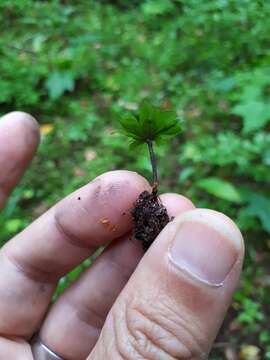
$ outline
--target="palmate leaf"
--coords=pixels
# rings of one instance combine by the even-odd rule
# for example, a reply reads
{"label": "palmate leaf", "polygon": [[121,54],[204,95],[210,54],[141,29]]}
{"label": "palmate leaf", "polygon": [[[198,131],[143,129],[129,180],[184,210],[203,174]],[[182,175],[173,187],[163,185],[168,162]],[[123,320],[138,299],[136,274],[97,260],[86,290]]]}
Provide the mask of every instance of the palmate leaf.
{"label": "palmate leaf", "polygon": [[138,140],[142,137],[142,128],[139,122],[137,117],[132,114],[128,114],[124,116],[119,120],[119,122],[123,133],[129,137]]}
{"label": "palmate leaf", "polygon": [[154,106],[147,102],[144,102],[137,113],[131,114],[126,115],[119,120],[120,125],[124,134],[131,138],[136,145],[140,143],[144,143],[148,140],[156,142],[176,135],[182,131],[181,123],[177,117],[175,111],[169,110],[163,110]]}

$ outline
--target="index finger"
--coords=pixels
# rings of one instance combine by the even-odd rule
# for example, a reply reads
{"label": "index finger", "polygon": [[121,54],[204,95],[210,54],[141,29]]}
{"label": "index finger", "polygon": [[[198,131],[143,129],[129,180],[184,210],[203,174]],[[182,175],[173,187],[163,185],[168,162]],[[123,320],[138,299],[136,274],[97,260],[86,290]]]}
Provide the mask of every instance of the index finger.
{"label": "index finger", "polygon": [[100,246],[127,233],[133,227],[129,211],[139,194],[143,191],[149,189],[149,185],[144,178],[135,173],[126,171],[115,171],[104,174],[89,184],[78,190],[59,203],[3,247],[0,253],[0,334],[9,336],[31,337],[43,318],[59,278],[76,266],[89,256]]}
{"label": "index finger", "polygon": [[0,207],[1,209],[4,205],[8,196],[19,180],[32,159],[39,142],[39,128],[37,123],[33,117],[23,112],[12,112],[0,118],[0,170],[1,168],[0,177]]}

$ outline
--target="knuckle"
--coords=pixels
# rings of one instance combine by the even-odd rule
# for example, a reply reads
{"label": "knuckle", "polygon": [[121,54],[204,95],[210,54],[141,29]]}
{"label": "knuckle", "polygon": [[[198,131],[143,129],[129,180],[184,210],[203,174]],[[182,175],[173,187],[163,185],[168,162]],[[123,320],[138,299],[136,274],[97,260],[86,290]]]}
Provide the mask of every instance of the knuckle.
{"label": "knuckle", "polygon": [[165,298],[164,302],[159,298],[158,304],[154,304],[153,301],[149,302],[132,301],[119,304],[113,309],[115,336],[116,341],[115,344],[117,353],[124,359],[129,360],[138,360],[149,359],[153,360],[206,359],[207,355],[203,345],[206,341],[202,337],[199,326],[189,317],[182,316],[179,311],[175,311]]}

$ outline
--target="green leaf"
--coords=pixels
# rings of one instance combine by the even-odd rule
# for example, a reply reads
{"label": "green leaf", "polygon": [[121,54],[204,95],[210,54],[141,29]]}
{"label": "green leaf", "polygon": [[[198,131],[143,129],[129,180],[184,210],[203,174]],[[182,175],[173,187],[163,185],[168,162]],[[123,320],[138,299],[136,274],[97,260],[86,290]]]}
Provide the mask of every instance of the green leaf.
{"label": "green leaf", "polygon": [[136,140],[137,139],[141,138],[142,134],[143,136],[142,129],[142,128],[139,123],[137,118],[131,114],[128,114],[120,119],[119,122],[125,135],[126,135]]}
{"label": "green leaf", "polygon": [[170,0],[147,0],[144,4],[143,2],[142,9],[144,14],[147,15],[155,16],[156,15],[161,15],[174,10],[174,6],[172,1]]}
{"label": "green leaf", "polygon": [[247,207],[242,210],[242,214],[254,217],[257,217],[260,221],[265,231],[266,230],[270,235],[270,223],[269,219],[270,209],[270,201],[267,197],[260,194],[253,193],[248,196],[248,200],[249,204]]}
{"label": "green leaf", "polygon": [[233,184],[230,183],[221,179],[213,177],[209,178],[206,178],[201,180],[197,182],[197,186],[202,189],[206,191],[210,194],[222,199],[229,201],[233,203],[242,203],[243,201],[242,197],[240,193]]}
{"label": "green leaf", "polygon": [[139,148],[144,144],[141,142],[136,140],[132,140],[129,144],[130,148],[130,150],[138,150],[138,148]]}
{"label": "green leaf", "polygon": [[184,169],[179,173],[178,179],[178,183],[181,184],[191,177],[195,172],[195,168],[193,167],[188,167]]}
{"label": "green leaf", "polygon": [[60,72],[56,71],[51,73],[50,74],[46,82],[46,87],[48,91],[49,95],[50,98],[54,100],[58,98],[66,91],[73,91],[74,89],[75,82],[74,81],[74,75],[73,73],[68,71],[64,72]]}
{"label": "green leaf", "polygon": [[7,221],[5,227],[6,225],[6,230],[10,233],[15,233],[22,229],[24,224],[24,222],[20,219],[12,219]]}
{"label": "green leaf", "polygon": [[270,120],[270,105],[262,101],[256,100],[241,103],[235,106],[233,110],[233,113],[243,117],[244,126],[243,131],[246,134],[260,129],[266,125]]}
{"label": "green leaf", "polygon": [[122,117],[119,121],[123,133],[137,142],[145,143],[147,139],[148,140],[156,141],[157,142],[165,138],[171,137],[176,135],[182,131],[181,122],[178,120],[175,112],[171,110],[163,110],[153,106],[149,102],[144,102],[137,113],[129,114]]}

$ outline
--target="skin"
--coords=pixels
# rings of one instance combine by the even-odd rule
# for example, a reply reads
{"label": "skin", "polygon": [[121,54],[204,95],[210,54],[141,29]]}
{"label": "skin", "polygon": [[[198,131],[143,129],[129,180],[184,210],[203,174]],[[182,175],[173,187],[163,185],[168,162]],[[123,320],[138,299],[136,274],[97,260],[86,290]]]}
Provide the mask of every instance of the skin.
{"label": "skin", "polygon": [[[136,173],[125,171],[107,172],[62,200],[4,246],[0,252],[0,358],[14,360],[33,360],[30,342],[31,337],[39,328],[43,342],[52,350],[67,360],[144,359],[154,360],[193,359],[206,359],[227,310],[241,270],[244,252],[241,235],[233,222],[224,215],[207,209],[199,210],[186,198],[177,194],[163,194],[162,200],[170,215],[176,218],[162,232],[145,255],[139,243],[132,238],[132,224],[129,212],[139,193],[151,189],[146,180]],[[39,139],[38,125],[32,117],[24,113],[14,112],[0,119],[0,206],[4,206],[6,199],[21,177],[35,153]],[[190,230],[186,230],[185,237],[196,242],[196,235],[204,237],[205,241],[194,247],[194,262],[201,258],[196,252],[204,250],[217,235],[223,234],[221,242],[217,242],[218,249],[226,249],[211,259],[211,271],[219,275],[223,273],[230,259],[234,258],[234,263],[221,285],[212,286],[170,261],[170,250],[177,234],[186,222],[191,224]],[[109,244],[90,269],[86,270],[63,294],[49,309],[52,295],[60,278],[96,251],[99,246]]]}

